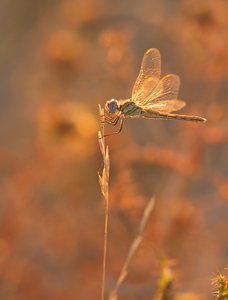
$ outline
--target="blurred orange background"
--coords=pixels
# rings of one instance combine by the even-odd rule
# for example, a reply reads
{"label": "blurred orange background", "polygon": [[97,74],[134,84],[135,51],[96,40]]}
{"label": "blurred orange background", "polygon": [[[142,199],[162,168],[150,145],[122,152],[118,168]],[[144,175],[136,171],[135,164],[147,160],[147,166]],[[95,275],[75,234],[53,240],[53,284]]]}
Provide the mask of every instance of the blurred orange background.
{"label": "blurred orange background", "polygon": [[100,299],[102,265],[104,209],[97,176],[102,160],[97,139],[99,125],[98,104],[102,105],[110,98],[122,99],[129,98],[144,52],[151,47],[159,48],[162,58],[162,74],[177,73],[182,81],[179,97],[187,102],[187,107],[183,109],[183,113],[199,115],[208,119],[206,124],[145,120],[127,120],[121,134],[107,138],[111,156],[110,187],[110,213],[106,291],[107,295],[114,285],[136,232],[145,206],[152,195],[156,198],[155,208],[145,232],[142,244],[130,267],[128,276],[120,291],[119,299],[152,299],[154,294],[161,267],[160,262],[164,257],[174,261],[175,293],[191,293],[202,300],[212,296],[211,278],[216,271],[223,270],[228,258],[228,235],[227,212],[228,190],[228,82],[228,2],[224,0],[134,1],[77,0],[53,1],[10,1],[0,2],[1,27],[0,66],[1,119],[0,176],[0,298],[6,300],[17,299],[22,300]]}

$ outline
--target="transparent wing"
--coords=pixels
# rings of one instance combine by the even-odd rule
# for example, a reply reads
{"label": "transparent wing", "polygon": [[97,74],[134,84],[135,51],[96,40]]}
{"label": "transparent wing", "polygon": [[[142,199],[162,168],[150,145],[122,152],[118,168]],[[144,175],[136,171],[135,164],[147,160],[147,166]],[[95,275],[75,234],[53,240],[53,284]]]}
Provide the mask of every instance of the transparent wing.
{"label": "transparent wing", "polygon": [[162,78],[148,96],[142,101],[141,105],[146,106],[151,106],[151,109],[154,104],[163,101],[177,100],[180,85],[180,81],[179,76],[173,74],[169,74]]}
{"label": "transparent wing", "polygon": [[158,50],[154,48],[150,48],[145,54],[143,58],[139,74],[133,88],[131,100],[139,104],[141,104],[148,96],[157,84],[159,81],[161,73],[161,59],[159,50]]}
{"label": "transparent wing", "polygon": [[186,104],[184,101],[178,100],[163,100],[156,102],[149,105],[147,106],[146,104],[145,108],[147,108],[158,111],[164,113],[169,113],[175,111],[177,111],[183,108]]}

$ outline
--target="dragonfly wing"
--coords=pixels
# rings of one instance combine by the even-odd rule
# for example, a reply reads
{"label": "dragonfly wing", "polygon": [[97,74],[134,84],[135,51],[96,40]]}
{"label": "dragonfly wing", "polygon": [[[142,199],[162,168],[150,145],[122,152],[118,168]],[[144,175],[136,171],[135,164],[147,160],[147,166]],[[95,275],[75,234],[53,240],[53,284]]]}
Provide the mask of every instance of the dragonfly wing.
{"label": "dragonfly wing", "polygon": [[159,50],[154,48],[150,48],[145,54],[143,58],[139,74],[133,88],[131,101],[141,104],[144,100],[146,98],[148,98],[148,96],[157,84],[159,81],[161,74],[161,59]]}
{"label": "dragonfly wing", "polygon": [[170,74],[164,77],[160,80],[156,86],[142,103],[144,105],[150,106],[151,105],[157,102],[163,101],[166,100],[173,100],[177,99],[180,85],[180,79],[178,75]]}
{"label": "dragonfly wing", "polygon": [[145,109],[150,108],[148,109],[158,111],[164,113],[169,113],[175,111],[177,111],[183,108],[186,104],[184,101],[178,100],[163,100],[156,102],[152,103],[149,105],[144,106]]}

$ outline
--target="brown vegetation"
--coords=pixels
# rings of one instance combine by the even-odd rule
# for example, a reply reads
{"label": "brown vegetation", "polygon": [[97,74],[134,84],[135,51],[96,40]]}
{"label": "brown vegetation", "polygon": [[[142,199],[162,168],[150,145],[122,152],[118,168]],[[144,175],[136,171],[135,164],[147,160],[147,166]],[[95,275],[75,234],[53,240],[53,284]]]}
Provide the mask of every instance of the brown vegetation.
{"label": "brown vegetation", "polygon": [[216,280],[216,299],[225,299],[219,293],[226,283],[227,245],[228,228],[227,221],[228,179],[227,60],[228,4],[226,0],[190,1],[131,1],[76,0],[54,1],[10,1],[0,2],[1,21],[0,82],[1,99],[0,192],[0,298],[6,300],[24,300],[101,299],[104,209],[97,176],[102,160],[97,139],[97,132],[99,125],[98,102],[102,105],[110,98],[122,99],[129,96],[144,52],[152,46],[161,50],[164,73],[177,73],[181,78],[180,99],[187,101],[187,108],[183,109],[183,113],[193,113],[207,118],[208,122],[202,125],[148,120],[128,120],[121,134],[105,139],[110,151],[109,216],[105,295],[106,299],[113,290],[135,237],[138,233],[140,221],[149,199],[154,196],[156,200],[153,211],[142,235],[143,239],[128,267],[128,274],[118,290],[119,299],[207,299],[214,296],[210,278],[219,270]]}

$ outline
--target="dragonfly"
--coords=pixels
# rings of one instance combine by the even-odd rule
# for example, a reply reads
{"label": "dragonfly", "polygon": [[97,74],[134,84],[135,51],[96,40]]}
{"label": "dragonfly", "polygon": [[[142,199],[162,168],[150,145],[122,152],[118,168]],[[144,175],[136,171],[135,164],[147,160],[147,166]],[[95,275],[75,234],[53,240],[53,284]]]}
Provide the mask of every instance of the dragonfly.
{"label": "dragonfly", "polygon": [[140,71],[133,87],[131,98],[122,100],[111,99],[105,103],[103,123],[107,123],[111,125],[115,126],[119,123],[120,125],[118,131],[108,135],[117,134],[123,129],[123,123],[125,118],[137,118],[160,119],[168,120],[169,119],[197,122],[205,122],[206,119],[198,116],[192,115],[176,114],[171,112],[181,110],[186,104],[183,100],[178,100],[178,95],[180,84],[180,79],[178,75],[173,74],[169,74],[161,78],[161,56],[159,50],[155,48],[150,48],[144,55],[141,65]]}

